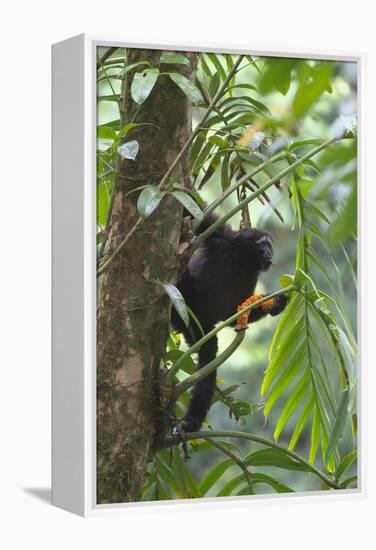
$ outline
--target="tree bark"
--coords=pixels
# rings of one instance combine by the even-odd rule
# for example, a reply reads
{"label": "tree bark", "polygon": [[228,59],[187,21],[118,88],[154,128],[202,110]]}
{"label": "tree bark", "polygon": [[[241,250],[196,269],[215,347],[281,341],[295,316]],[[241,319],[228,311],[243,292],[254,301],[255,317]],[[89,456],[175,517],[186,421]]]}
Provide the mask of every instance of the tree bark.
{"label": "tree bark", "polygon": [[[182,207],[173,196],[165,196],[157,208],[135,232],[103,277],[97,323],[97,503],[131,502],[139,500],[156,439],[165,428],[160,383],[170,318],[170,301],[156,281],[176,283],[177,273],[177,254],[182,217]],[[117,183],[107,248],[108,255],[112,254],[139,218],[136,205],[139,192],[128,193],[137,187],[148,184],[158,184],[191,132],[191,107],[186,97],[168,76],[161,75],[149,96],[138,111],[129,94],[124,100],[126,124],[138,112],[134,122],[147,122],[156,125],[135,128],[125,140],[136,139],[139,143],[139,152],[136,161],[118,159]],[[152,67],[158,67],[161,50],[129,50],[128,64],[147,59]],[[188,158],[186,154],[173,174],[177,180],[186,185],[189,172]],[[191,65],[166,66],[192,79],[194,74],[195,55],[187,53]],[[133,71],[123,89],[130,90]]]}

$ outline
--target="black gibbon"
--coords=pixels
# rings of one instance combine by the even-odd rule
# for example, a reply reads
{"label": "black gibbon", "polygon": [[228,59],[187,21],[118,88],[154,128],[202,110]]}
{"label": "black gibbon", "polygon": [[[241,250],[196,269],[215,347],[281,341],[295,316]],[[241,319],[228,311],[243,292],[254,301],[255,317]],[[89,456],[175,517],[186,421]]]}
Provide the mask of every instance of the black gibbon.
{"label": "black gibbon", "polygon": [[[211,331],[218,322],[226,319],[233,315],[241,304],[254,293],[259,273],[268,270],[273,262],[272,239],[270,234],[254,228],[249,228],[235,231],[228,225],[223,225],[210,235],[190,261],[177,286],[187,304],[197,317],[205,333]],[[184,432],[197,431],[206,417],[212,401],[216,385],[216,370],[193,387],[189,406],[180,426]],[[266,308],[265,304],[250,311],[248,322],[255,322],[269,314],[275,316],[283,311],[287,303],[287,295],[280,295],[269,301]],[[172,314],[172,326],[183,334],[188,344],[191,345],[203,336],[194,321],[187,328],[173,309]],[[198,369],[202,368],[216,357],[217,349],[217,338],[216,335],[198,349]],[[197,233],[201,233],[216,221],[217,217],[213,214],[205,219],[199,227]]]}

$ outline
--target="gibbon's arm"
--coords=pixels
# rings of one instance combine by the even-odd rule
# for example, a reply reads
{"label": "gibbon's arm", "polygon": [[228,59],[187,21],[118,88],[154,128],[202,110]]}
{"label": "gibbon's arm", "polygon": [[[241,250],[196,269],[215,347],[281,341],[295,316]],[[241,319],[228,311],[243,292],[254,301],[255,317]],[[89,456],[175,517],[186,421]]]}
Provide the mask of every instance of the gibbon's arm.
{"label": "gibbon's arm", "polygon": [[[269,314],[272,316],[276,316],[284,310],[287,302],[287,297],[284,295],[280,295],[263,302],[259,307],[248,311],[238,317],[236,322],[235,331],[245,330],[249,323],[255,322]],[[253,295],[248,298],[240,305],[236,308],[238,313],[250,305],[256,302],[264,297],[264,295]]]}

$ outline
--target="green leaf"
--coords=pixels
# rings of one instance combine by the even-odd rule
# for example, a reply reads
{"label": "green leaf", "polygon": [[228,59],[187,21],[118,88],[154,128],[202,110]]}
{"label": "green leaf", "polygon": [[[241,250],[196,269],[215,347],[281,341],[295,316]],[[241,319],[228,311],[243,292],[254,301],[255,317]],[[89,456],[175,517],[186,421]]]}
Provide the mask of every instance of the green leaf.
{"label": "green leaf", "polygon": [[114,130],[118,130],[120,123],[120,119],[116,119],[107,122],[104,124],[100,124],[97,126],[97,130],[98,128],[109,127]]}
{"label": "green leaf", "polygon": [[303,297],[299,293],[295,292],[292,296],[287,305],[283,314],[280,318],[279,322],[275,330],[269,353],[269,359],[271,359],[276,351],[281,345],[286,343],[286,331],[291,330],[301,317],[301,312],[304,301]]}
{"label": "green leaf", "polygon": [[214,135],[210,137],[208,141],[216,145],[220,148],[224,148],[228,146],[228,142],[220,137],[216,135]]}
{"label": "green leaf", "polygon": [[204,131],[200,131],[196,137],[192,145],[190,153],[190,160],[193,166],[196,162],[199,154],[206,140],[206,132]]}
{"label": "green leaf", "polygon": [[302,431],[306,425],[311,414],[313,408],[314,402],[314,396],[312,391],[296,424],[295,428],[288,447],[288,450],[293,450],[295,447],[300,436]]}
{"label": "green leaf", "polygon": [[320,97],[328,88],[332,75],[333,67],[333,63],[329,61],[323,61],[318,63],[313,67],[309,67],[309,73],[308,78],[304,75],[297,89],[293,102],[293,112],[295,117],[298,118],[302,117],[308,110]]}
{"label": "green leaf", "polygon": [[189,65],[189,59],[185,56],[182,54],[167,54],[160,57],[160,64],[180,64]]}
{"label": "green leaf", "polygon": [[172,303],[174,307],[186,326],[188,327],[189,323],[189,314],[183,297],[179,290],[173,285],[168,283],[160,283],[163,288],[170,298]]}
{"label": "green leaf", "polygon": [[175,82],[190,100],[194,104],[198,104],[204,101],[201,93],[199,90],[192,82],[182,75],[178,73],[168,73],[173,82]]}
{"label": "green leaf", "polygon": [[327,464],[344,432],[345,427],[348,416],[348,412],[347,410],[349,402],[350,394],[349,390],[345,390],[342,394],[336,413],[336,418],[330,438],[328,444],[325,455],[325,463]]}
{"label": "green leaf", "polygon": [[339,479],[343,474],[352,464],[357,458],[357,451],[358,450],[354,449],[346,455],[339,465],[336,470],[336,478]]}
{"label": "green leaf", "polygon": [[233,398],[231,401],[231,407],[234,414],[237,418],[243,417],[253,413],[255,408],[255,406],[243,400],[237,398]]}
{"label": "green leaf", "polygon": [[202,149],[197,157],[195,162],[193,165],[192,170],[194,174],[198,174],[203,165],[207,162],[210,153],[215,146],[212,142],[207,142]]}
{"label": "green leaf", "polygon": [[286,424],[299,405],[306,395],[309,388],[308,386],[310,374],[308,369],[306,369],[295,389],[291,394],[287,401],[283,410],[279,417],[274,433],[274,439],[277,441],[280,435]]}
{"label": "green leaf", "polygon": [[253,484],[259,484],[263,483],[273,488],[275,492],[279,493],[294,492],[294,490],[268,475],[259,473],[253,473],[251,476],[251,480]]}
{"label": "green leaf", "polygon": [[156,466],[159,477],[174,491],[177,496],[183,498],[189,496],[184,490],[181,485],[178,481],[179,481],[176,475],[170,467],[166,462],[162,460],[161,456],[156,457]]}
{"label": "green leaf", "polygon": [[133,100],[138,104],[142,104],[148,97],[157,81],[159,74],[159,70],[155,68],[151,69],[147,69],[140,73],[135,73],[131,86],[131,95]]}
{"label": "green leaf", "polygon": [[150,123],[128,123],[119,131],[118,135],[119,137],[123,137],[127,135],[129,131],[135,128],[140,127],[148,126],[152,126],[158,129],[160,128],[154,124]]}
{"label": "green leaf", "polygon": [[320,431],[321,429],[320,418],[318,410],[318,406],[316,404],[314,405],[313,416],[311,434],[311,445],[309,457],[309,462],[313,464],[315,461],[316,456],[319,442]]}
{"label": "green leaf", "polygon": [[289,150],[292,151],[298,148],[302,148],[311,145],[319,146],[322,142],[322,140],[318,139],[307,139],[305,140],[299,140],[294,142],[289,146]]}
{"label": "green leaf", "polygon": [[267,448],[252,452],[243,462],[248,466],[252,466],[256,467],[265,466],[281,468],[286,470],[305,471],[311,471],[309,467],[295,460],[280,449],[272,448]]}
{"label": "green leaf", "polygon": [[116,133],[111,127],[107,126],[101,126],[97,127],[97,136],[98,138],[112,141],[116,141],[118,139]]}
{"label": "green leaf", "polygon": [[221,175],[221,186],[223,191],[227,189],[230,185],[231,181],[230,179],[229,168],[230,153],[225,155],[222,162]]}
{"label": "green leaf", "polygon": [[97,96],[97,102],[105,101],[112,102],[118,102],[119,98],[119,96],[117,95],[112,95],[114,94],[110,95]]}
{"label": "green leaf", "polygon": [[159,501],[164,500],[171,500],[171,496],[165,488],[161,483],[158,477],[156,481],[154,493],[151,500],[155,500]]}
{"label": "green leaf", "polygon": [[272,350],[269,364],[264,376],[261,389],[261,395],[264,396],[267,391],[279,372],[290,358],[295,354],[299,346],[302,347],[302,338],[304,331],[304,326],[303,317],[295,321],[293,318],[289,318],[289,324],[286,323],[286,328],[285,337],[279,345]]}
{"label": "green leaf", "polygon": [[234,384],[230,386],[223,390],[222,391],[223,395],[228,396],[236,391],[240,388],[240,384]]}
{"label": "green leaf", "polygon": [[199,490],[201,495],[205,496],[212,487],[229,468],[234,465],[233,459],[228,459],[218,464],[211,468],[199,485]]}
{"label": "green leaf", "polygon": [[351,485],[355,485],[355,489],[357,486],[357,476],[355,475],[348,478],[341,483],[341,487],[343,488],[347,488]]}
{"label": "green leaf", "polygon": [[232,90],[240,88],[245,89],[256,90],[256,88],[254,85],[250,84],[238,84],[230,86],[226,89],[229,91],[233,91]]}
{"label": "green leaf", "polygon": [[[165,356],[165,361],[175,363],[183,356],[185,352],[179,349],[170,349]],[[191,375],[196,371],[195,363],[191,356],[187,356],[184,362],[181,366],[181,370]]]}
{"label": "green leaf", "polygon": [[178,448],[174,447],[172,450],[173,460],[173,465],[175,473],[178,478],[179,482],[184,490],[187,497],[194,497],[199,498],[201,495],[200,491],[184,461],[183,461]]}
{"label": "green leaf", "polygon": [[285,275],[281,275],[279,279],[280,285],[284,288],[285,288],[293,284],[294,278],[293,276],[288,274],[283,274]]}
{"label": "green leaf", "polygon": [[207,56],[213,64],[220,76],[223,81],[226,77],[226,73],[220,61],[219,56],[213,53],[206,53]]}
{"label": "green leaf", "polygon": [[275,88],[284,95],[286,95],[290,87],[291,79],[291,72],[294,67],[300,61],[294,59],[272,58],[267,58],[265,62],[265,67],[261,74],[259,81],[259,89],[261,94],[264,95],[270,92]]}
{"label": "green leaf", "polygon": [[144,61],[139,61],[139,62],[128,65],[124,68],[122,70],[120,73],[118,73],[117,77],[120,78],[132,70],[141,65],[150,65],[150,62],[146,60],[142,60]]}
{"label": "green leaf", "polygon": [[165,193],[157,189],[157,187],[150,185],[143,190],[139,196],[137,203],[137,208],[139,213],[141,217],[145,218],[149,216],[156,209],[163,197]]}
{"label": "green leaf", "polygon": [[106,223],[108,210],[110,201],[109,193],[108,192],[107,187],[103,182],[97,186],[97,222],[104,227]]}
{"label": "green leaf", "polygon": [[305,356],[307,352],[305,344],[302,344],[296,351],[290,361],[289,365],[285,370],[283,374],[274,384],[268,396],[264,409],[264,415],[268,416],[272,408],[277,400],[280,396],[288,387],[292,381],[296,377],[298,373],[302,368],[303,363]]}
{"label": "green leaf", "polygon": [[201,218],[202,216],[202,211],[198,205],[187,193],[180,191],[172,191],[171,193],[188,211],[193,216],[197,219]]}
{"label": "green leaf", "polygon": [[219,492],[218,492],[216,496],[230,496],[235,489],[244,482],[247,482],[246,475],[242,474],[230,480]]}
{"label": "green leaf", "polygon": [[220,85],[220,77],[218,72],[216,72],[210,82],[209,87],[209,93],[211,97],[214,97],[218,90]]}
{"label": "green leaf", "polygon": [[349,385],[350,397],[348,405],[349,414],[355,414],[357,411],[356,407],[357,395],[357,356],[356,349],[351,344],[345,332],[338,326],[335,327],[331,326],[332,330],[337,336],[339,345],[349,379]]}
{"label": "green leaf", "polygon": [[203,54],[200,54],[200,60],[203,72],[206,76],[206,77],[210,79],[212,78],[212,74],[210,69],[205,58],[205,54],[201,53]]}
{"label": "green leaf", "polygon": [[331,220],[316,206],[312,203],[310,202],[306,202],[305,206],[310,212],[325,222],[329,225],[331,225]]}

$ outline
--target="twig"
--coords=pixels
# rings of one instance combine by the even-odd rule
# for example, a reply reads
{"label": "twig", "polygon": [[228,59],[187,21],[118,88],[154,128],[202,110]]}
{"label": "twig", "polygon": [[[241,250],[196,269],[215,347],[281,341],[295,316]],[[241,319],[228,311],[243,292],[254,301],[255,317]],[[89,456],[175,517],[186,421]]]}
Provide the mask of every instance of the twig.
{"label": "twig", "polygon": [[101,267],[97,269],[97,277],[101,276],[109,267],[120,252],[125,246],[130,238],[135,233],[139,226],[143,223],[144,219],[140,217],[132,228],[129,232],[125,237],[119,246],[109,258],[103,263]]}
{"label": "twig", "polygon": [[232,418],[231,414],[232,415],[233,415],[236,421],[238,421],[240,417],[236,414],[236,411],[235,411],[231,402],[231,397],[227,396],[224,391],[220,389],[218,385],[216,385],[216,390],[219,394],[222,401],[229,409],[230,413],[230,418]]}
{"label": "twig", "polygon": [[108,74],[106,70],[101,63],[101,61],[98,57],[98,62],[102,68],[105,76],[107,80],[112,92],[114,96],[118,96],[117,95],[112,84],[111,79]]}
{"label": "twig", "polygon": [[[284,223],[284,219],[282,215],[275,205],[273,204],[272,200],[266,192],[263,192],[261,196],[263,197],[275,213],[282,223]],[[249,183],[250,182],[245,182],[244,186],[248,187],[251,191],[255,191],[254,190]],[[251,180],[253,185],[258,189],[260,188],[259,184],[253,180]]]}
{"label": "twig", "polygon": [[[291,458],[303,465],[313,473],[324,481],[328,486],[338,490],[342,488],[340,484],[332,478],[328,476],[304,458],[295,452],[291,451],[274,441],[255,434],[233,431],[201,431],[197,432],[189,432],[184,435],[187,440],[196,439],[203,439],[207,440],[211,438],[224,437],[245,439],[253,441],[272,448],[278,449]],[[167,448],[181,443],[181,436],[177,435],[167,436],[163,444],[163,448]]]}
{"label": "twig", "polygon": [[254,494],[254,490],[253,485],[251,478],[250,471],[249,473],[248,468],[244,462],[237,455],[220,443],[219,443],[212,439],[208,438],[207,439],[212,445],[220,450],[225,454],[231,458],[239,467],[243,472],[247,482],[251,494]]}

